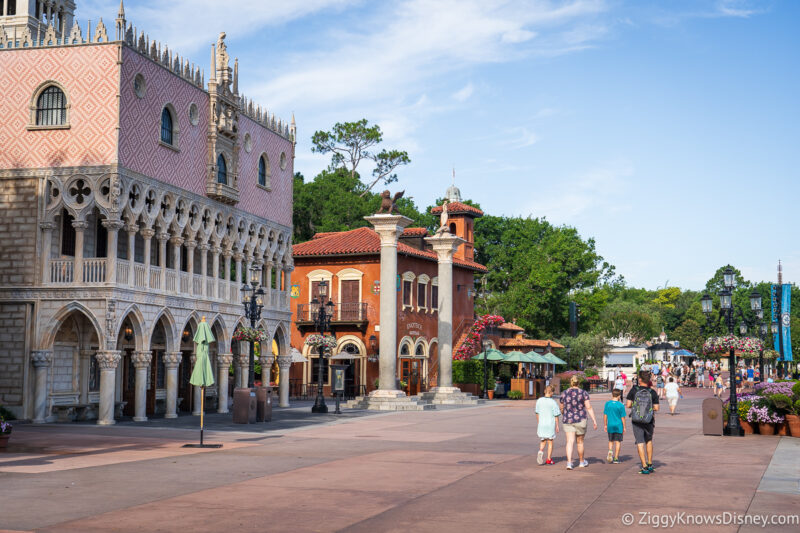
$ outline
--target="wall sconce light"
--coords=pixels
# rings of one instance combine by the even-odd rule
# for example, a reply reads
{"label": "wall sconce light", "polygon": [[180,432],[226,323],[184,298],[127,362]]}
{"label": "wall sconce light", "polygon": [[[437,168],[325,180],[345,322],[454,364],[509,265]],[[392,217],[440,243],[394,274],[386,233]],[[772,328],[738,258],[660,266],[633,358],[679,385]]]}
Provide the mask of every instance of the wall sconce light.
{"label": "wall sconce light", "polygon": [[370,348],[373,353],[377,351],[378,345],[377,337],[374,334],[369,337],[369,344]]}
{"label": "wall sconce light", "polygon": [[133,331],[131,327],[127,325],[123,331],[124,339],[127,341],[131,341],[133,338]]}
{"label": "wall sconce light", "polygon": [[182,340],[183,342],[187,342],[188,341],[190,337],[190,333],[188,329],[187,329],[182,332]]}

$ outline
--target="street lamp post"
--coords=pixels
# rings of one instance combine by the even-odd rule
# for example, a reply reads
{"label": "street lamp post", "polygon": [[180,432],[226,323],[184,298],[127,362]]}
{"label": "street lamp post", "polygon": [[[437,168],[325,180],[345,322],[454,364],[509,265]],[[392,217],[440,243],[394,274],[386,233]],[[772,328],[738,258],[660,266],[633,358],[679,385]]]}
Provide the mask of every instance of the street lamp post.
{"label": "street lamp post", "polygon": [[[738,413],[735,378],[736,364],[735,349],[732,345],[729,349],[729,365],[730,387],[729,412],[727,433],[731,436],[743,436]],[[734,310],[732,298],[735,281],[734,271],[729,267],[723,271],[723,290],[719,292],[721,310],[724,315],[729,334],[734,335]],[[710,321],[710,315],[713,309],[712,298],[706,293],[701,299],[702,311],[707,315],[707,322]],[[758,311],[761,307],[761,295],[754,291],[750,298],[751,310]],[[739,311],[742,320],[739,326],[739,331],[743,336],[747,331],[747,325],[744,319],[744,315]]]}
{"label": "street lamp post", "polygon": [[[312,306],[312,310],[315,327],[319,334],[324,337],[325,332],[329,331],[331,318],[333,314],[334,305],[332,301],[328,299],[328,281],[321,281],[318,285],[318,293],[311,302]],[[318,352],[317,396],[311,413],[327,413],[328,409],[324,399],[323,388],[323,367],[326,349],[324,345],[319,345]]]}
{"label": "street lamp post", "polygon": [[[242,288],[245,316],[250,322],[250,327],[255,329],[257,321],[260,320],[263,307],[263,302],[262,297],[265,293],[259,282],[261,271],[259,267],[253,265],[250,270],[251,275],[250,280],[250,284],[245,283]],[[249,355],[248,388],[254,388],[254,340],[249,341]]]}

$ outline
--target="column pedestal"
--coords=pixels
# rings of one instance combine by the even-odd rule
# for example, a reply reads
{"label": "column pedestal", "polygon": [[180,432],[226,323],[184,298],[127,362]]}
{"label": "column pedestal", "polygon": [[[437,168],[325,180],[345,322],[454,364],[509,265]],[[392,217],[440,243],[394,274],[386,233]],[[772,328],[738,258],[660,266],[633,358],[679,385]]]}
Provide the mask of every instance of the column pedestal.
{"label": "column pedestal", "polygon": [[121,352],[109,350],[96,353],[95,357],[98,363],[100,370],[100,392],[98,416],[98,425],[112,425],[116,423],[114,417],[115,411],[116,370],[121,358]]}
{"label": "column pedestal", "polygon": [[280,371],[279,376],[280,376],[279,383],[279,407],[290,407],[289,400],[290,370],[292,362],[290,356],[278,356],[277,359]]}
{"label": "column pedestal", "polygon": [[166,409],[165,418],[177,418],[177,411],[178,367],[182,359],[182,352],[172,352],[164,354],[163,358],[166,371]]}
{"label": "column pedestal", "polygon": [[233,358],[233,354],[218,354],[217,358],[218,372],[217,384],[218,392],[218,405],[217,412],[224,414],[229,412],[228,407],[229,379],[229,369]]}
{"label": "column pedestal", "polygon": [[38,350],[31,353],[31,361],[34,367],[35,371],[34,402],[34,416],[33,423],[39,424],[47,422],[47,385],[48,369],[52,361],[53,352],[49,351],[42,351]]}
{"label": "column pedestal", "polygon": [[152,353],[148,351],[136,352],[132,355],[132,360],[135,370],[135,411],[133,420],[139,422],[147,421],[146,408],[147,374],[152,357]]}

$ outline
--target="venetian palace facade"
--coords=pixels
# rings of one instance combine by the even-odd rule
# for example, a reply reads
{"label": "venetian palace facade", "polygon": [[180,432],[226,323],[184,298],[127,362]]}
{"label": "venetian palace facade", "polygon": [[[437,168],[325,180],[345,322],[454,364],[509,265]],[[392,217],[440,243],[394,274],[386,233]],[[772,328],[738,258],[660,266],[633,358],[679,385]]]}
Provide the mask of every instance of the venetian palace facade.
{"label": "venetian palace facade", "polygon": [[222,33],[212,47],[209,74],[127,23],[122,3],[114,27],[110,33],[102,22],[80,26],[73,19],[73,1],[0,0],[0,118],[0,403],[20,416],[39,422],[60,419],[94,419],[108,425],[123,412],[145,421],[152,412],[174,418],[179,410],[199,413],[199,391],[189,386],[195,326],[205,316],[217,341],[210,347],[218,385],[207,390],[207,406],[227,413],[230,364],[242,367],[233,333],[242,320],[241,287],[251,271],[265,288],[261,326],[273,340],[273,352],[288,374],[290,322],[288,291],[291,281],[291,210],[295,127],[247,101],[238,91],[238,62],[231,62]]}

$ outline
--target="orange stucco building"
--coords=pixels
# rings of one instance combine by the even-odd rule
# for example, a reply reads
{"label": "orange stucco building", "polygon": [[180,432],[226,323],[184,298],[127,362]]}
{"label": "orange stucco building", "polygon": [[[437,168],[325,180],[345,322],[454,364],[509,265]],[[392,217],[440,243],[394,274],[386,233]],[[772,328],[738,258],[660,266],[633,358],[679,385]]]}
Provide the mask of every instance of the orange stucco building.
{"label": "orange stucco building", "polygon": [[[332,354],[345,352],[355,357],[347,372],[348,392],[356,395],[368,393],[375,388],[375,381],[379,374],[378,361],[378,346],[382,326],[379,322],[380,290],[398,290],[397,307],[397,378],[406,383],[400,387],[409,395],[417,394],[435,385],[438,374],[438,302],[437,256],[424,241],[429,232],[423,228],[407,228],[399,238],[397,283],[391,287],[380,287],[380,238],[373,229],[365,227],[343,232],[319,233],[312,240],[293,246],[294,269],[291,304],[294,319],[290,341],[310,362],[292,366],[290,391],[294,395],[312,394],[311,387],[317,384],[318,358],[316,350],[304,344],[308,335],[316,333],[313,319],[314,305],[310,304],[317,294],[319,281],[327,281],[334,310],[331,326],[338,343]],[[450,231],[466,241],[453,255],[453,338],[455,347],[474,321],[474,273],[487,271],[484,266],[473,261],[473,221],[483,212],[471,206],[457,203],[448,209]],[[323,376],[326,396],[330,390],[330,379],[326,361]]]}

